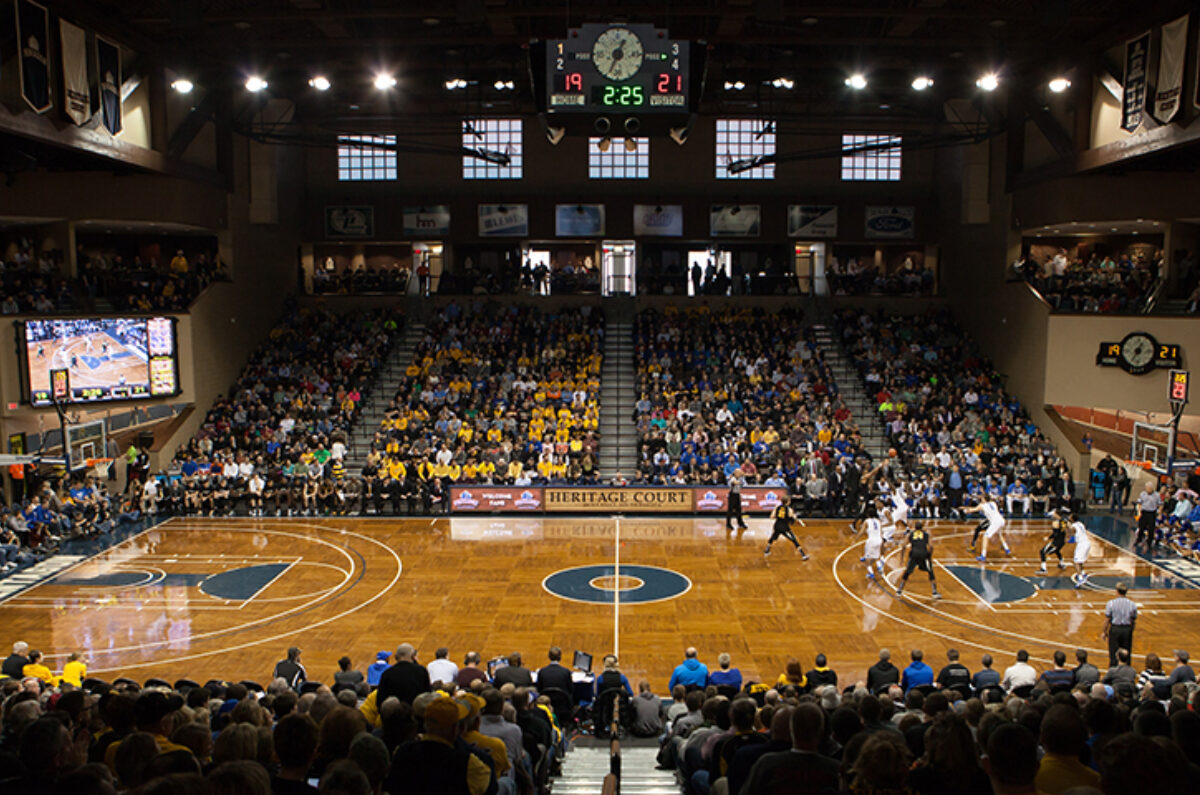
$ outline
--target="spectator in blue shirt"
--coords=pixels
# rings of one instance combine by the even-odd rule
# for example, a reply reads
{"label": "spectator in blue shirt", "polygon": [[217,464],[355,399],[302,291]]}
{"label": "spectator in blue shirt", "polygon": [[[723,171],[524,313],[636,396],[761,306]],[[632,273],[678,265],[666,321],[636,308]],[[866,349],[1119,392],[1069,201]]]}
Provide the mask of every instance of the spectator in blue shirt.
{"label": "spectator in blue shirt", "polygon": [[678,684],[688,687],[693,686],[702,688],[707,685],[708,677],[708,668],[697,659],[698,653],[694,647],[689,647],[685,653],[685,660],[674,669],[667,688],[670,692]]}
{"label": "spectator in blue shirt", "polygon": [[377,687],[382,674],[390,667],[388,661],[390,657],[390,652],[386,651],[379,651],[377,655],[376,661],[369,666],[367,672],[367,684],[372,687]]}
{"label": "spectator in blue shirt", "polygon": [[984,654],[981,661],[983,668],[972,676],[972,686],[976,694],[991,686],[998,686],[1001,681],[1001,674],[992,668],[993,660],[990,654]]}
{"label": "spectator in blue shirt", "polygon": [[731,656],[727,653],[721,653],[718,658],[719,669],[710,673],[706,684],[716,686],[729,686],[739,691],[742,687],[743,679],[739,669],[731,667]]}
{"label": "spectator in blue shirt", "polygon": [[923,662],[923,654],[921,650],[915,648],[911,653],[912,663],[903,671],[901,683],[902,689],[907,692],[912,687],[932,684],[934,680],[934,673],[931,667]]}

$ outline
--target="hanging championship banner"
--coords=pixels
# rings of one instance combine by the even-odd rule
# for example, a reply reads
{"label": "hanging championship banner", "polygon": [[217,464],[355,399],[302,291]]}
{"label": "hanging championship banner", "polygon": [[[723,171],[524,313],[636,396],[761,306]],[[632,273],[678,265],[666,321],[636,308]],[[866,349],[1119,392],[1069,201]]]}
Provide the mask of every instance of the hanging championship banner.
{"label": "hanging championship banner", "polygon": [[103,125],[114,136],[120,133],[123,127],[122,117],[121,96],[122,77],[121,72],[121,56],[119,46],[96,36],[96,42],[98,74],[100,79],[101,110]]}
{"label": "hanging championship banner", "polygon": [[1150,39],[1150,31],[1127,42],[1126,48],[1122,110],[1122,130],[1132,133],[1142,125],[1145,106],[1145,101],[1147,74],[1147,62]]}
{"label": "hanging championship banner", "polygon": [[86,40],[86,33],[84,29],[60,18],[60,37],[66,114],[78,127],[83,125],[91,118],[90,89],[88,79]]}
{"label": "hanging championship banner", "polygon": [[1184,15],[1178,19],[1163,26],[1162,30],[1156,88],[1152,110],[1152,115],[1159,123],[1166,124],[1173,119],[1179,108],[1187,44],[1188,15]]}
{"label": "hanging championship banner", "polygon": [[17,38],[20,55],[18,62],[22,97],[36,113],[44,113],[52,107],[50,92],[50,76],[48,54],[49,26],[47,9],[31,0],[18,0],[16,5]]}

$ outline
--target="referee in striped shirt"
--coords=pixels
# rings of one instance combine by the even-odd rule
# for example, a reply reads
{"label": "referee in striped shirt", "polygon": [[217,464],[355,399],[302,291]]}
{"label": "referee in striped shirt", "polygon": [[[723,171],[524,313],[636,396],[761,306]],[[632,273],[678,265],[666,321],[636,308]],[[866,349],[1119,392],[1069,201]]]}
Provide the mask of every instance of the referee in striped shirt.
{"label": "referee in striped shirt", "polygon": [[1132,658],[1132,644],[1134,627],[1137,617],[1137,605],[1126,596],[1128,589],[1127,583],[1121,582],[1116,587],[1118,596],[1107,603],[1105,610],[1105,623],[1102,636],[1108,643],[1110,668],[1117,664],[1117,649],[1126,649]]}

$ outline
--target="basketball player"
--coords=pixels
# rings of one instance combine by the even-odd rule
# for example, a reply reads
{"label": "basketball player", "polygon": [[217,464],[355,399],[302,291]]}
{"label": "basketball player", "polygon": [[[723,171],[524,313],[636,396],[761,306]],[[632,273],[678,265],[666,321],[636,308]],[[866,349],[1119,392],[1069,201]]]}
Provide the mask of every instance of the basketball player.
{"label": "basketball player", "polygon": [[764,551],[764,557],[770,555],[772,545],[777,538],[782,537],[786,538],[794,544],[796,552],[801,555],[802,560],[808,561],[809,557],[794,534],[791,528],[792,523],[796,520],[789,506],[790,498],[784,495],[781,504],[772,511],[772,516],[774,520],[773,530]]}
{"label": "basketball player", "polygon": [[1012,552],[1003,533],[1005,522],[997,503],[986,493],[980,496],[980,502],[974,506],[962,509],[962,513],[983,513],[984,520],[977,526],[969,549],[974,550],[981,533],[983,537],[983,543],[979,554],[976,559],[981,562],[986,562],[988,541],[994,536],[998,535],[1005,554],[1011,556]]}
{"label": "basketball player", "polygon": [[1073,512],[1069,514],[1070,526],[1073,533],[1072,540],[1075,545],[1073,560],[1075,568],[1075,574],[1071,577],[1076,589],[1081,588],[1087,580],[1088,576],[1084,569],[1091,547],[1090,537],[1084,525],[1078,518],[1077,514]]}
{"label": "basketball player", "polygon": [[743,469],[739,468],[734,470],[728,481],[727,513],[725,522],[726,530],[730,531],[734,529],[733,523],[736,519],[739,531],[747,529],[742,510],[741,490],[744,483]]}
{"label": "basketball player", "polygon": [[903,596],[904,589],[910,576],[916,569],[920,568],[928,574],[931,587],[932,598],[937,599],[942,598],[936,584],[932,557],[933,553],[932,540],[921,521],[917,521],[908,535],[909,552],[907,565],[896,591],[897,596]]}
{"label": "basketball player", "polygon": [[894,524],[898,525],[902,522],[907,523],[909,508],[907,500],[907,493],[903,484],[900,480],[897,480],[891,491],[891,499],[893,507],[891,513],[891,517]]}
{"label": "basketball player", "polygon": [[1058,556],[1058,567],[1061,571],[1065,566],[1063,559],[1062,550],[1065,545],[1068,522],[1058,515],[1057,509],[1051,511],[1051,529],[1044,545],[1039,552],[1041,563],[1039,570],[1040,575],[1047,573],[1046,561],[1048,556],[1052,554]]}
{"label": "basketball player", "polygon": [[[877,514],[883,507],[882,501],[877,500],[872,508],[868,508],[868,515],[862,519],[857,532],[866,531],[867,539],[865,543],[863,558],[859,559],[867,564],[867,578],[879,582],[883,581],[885,575],[881,554],[883,541],[881,524]],[[876,570],[878,574],[878,581],[876,577]]]}

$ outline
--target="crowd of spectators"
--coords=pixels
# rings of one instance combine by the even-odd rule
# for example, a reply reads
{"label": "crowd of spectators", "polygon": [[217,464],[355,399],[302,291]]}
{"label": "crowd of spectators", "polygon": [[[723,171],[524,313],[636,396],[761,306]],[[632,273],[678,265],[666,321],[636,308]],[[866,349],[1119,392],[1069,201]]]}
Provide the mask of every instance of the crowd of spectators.
{"label": "crowd of spectators", "polygon": [[373,293],[396,294],[404,294],[408,292],[413,275],[411,269],[404,263],[397,261],[388,266],[376,266],[364,263],[361,267],[338,269],[331,264],[313,269],[312,290],[314,294],[368,294]]}
{"label": "crowd of spectators", "polygon": [[221,514],[232,511],[238,496],[253,498],[253,512],[262,512],[264,496],[271,496],[277,510],[317,512],[317,500],[343,488],[347,435],[378,370],[399,333],[402,320],[394,311],[384,309],[338,315],[324,309],[288,307],[284,318],[252,356],[230,391],[214,401],[197,433],[177,453],[156,500],[167,501],[170,512]]}
{"label": "crowd of spectators", "polygon": [[371,503],[397,493],[434,489],[439,496],[450,484],[469,483],[523,485],[553,483],[595,483],[598,475],[600,376],[604,335],[604,314],[590,307],[549,312],[535,307],[473,303],[450,303],[429,322],[400,387],[387,409],[363,472],[364,488]]}
{"label": "crowd of spectators", "polygon": [[1031,257],[1022,257],[1012,264],[1013,276],[1027,281],[1040,293],[1055,311],[1066,313],[1136,313],[1142,311],[1151,295],[1163,266],[1162,253],[1158,252],[1152,257],[1092,254],[1086,262],[1080,259],[1069,257],[1065,249],[1061,249],[1041,265]]}
{"label": "crowd of spectators", "polygon": [[822,653],[808,671],[793,657],[774,683],[745,677],[726,653],[711,671],[691,648],[671,678],[669,699],[657,697],[649,681],[638,681],[637,696],[612,654],[596,674],[563,666],[561,648],[551,646],[541,669],[526,667],[520,652],[488,661],[472,650],[457,664],[443,647],[425,664],[410,643],[377,654],[364,673],[345,655],[334,672],[312,678],[295,646],[276,665],[265,688],[256,682],[102,679],[88,676],[86,655],[72,652],[56,674],[41,652],[18,640],[1,668],[0,787],[16,792],[279,794],[296,792],[531,795],[546,792],[579,730],[603,735],[614,723],[623,734],[659,738],[658,766],[674,771],[685,795],[715,792],[768,795],[791,781],[804,780],[807,792],[906,793],[910,795],[1099,792],[1110,795],[1189,791],[1200,764],[1200,689],[1186,650],[1174,650],[1171,670],[1152,652],[1139,672],[1124,648],[1106,672],[1091,663],[1085,650],[1049,652],[1050,663],[1038,666],[1024,649],[1001,671],[987,653],[974,671],[950,648],[944,664],[931,666],[916,648],[902,670],[884,648],[862,678],[846,682]]}
{"label": "crowd of spectators", "polygon": [[36,252],[30,240],[23,237],[9,245],[0,263],[0,286],[3,296],[0,300],[0,314],[46,314],[96,311],[98,300],[108,301],[116,311],[144,312],[161,311],[185,311],[193,300],[212,282],[229,280],[226,265],[213,254],[204,251],[188,255],[180,248],[166,265],[151,260],[146,262],[136,255],[128,261],[120,254],[87,256],[81,249],[78,255],[78,278],[67,278],[61,251]]}
{"label": "crowd of spectators", "polygon": [[916,263],[909,257],[893,269],[883,268],[855,257],[848,257],[844,263],[835,256],[830,258],[826,272],[830,293],[836,296],[880,295],[931,295],[935,289],[935,276],[932,270]]}
{"label": "crowd of spectators", "polygon": [[1002,378],[945,309],[909,317],[847,308],[837,313],[836,322],[843,344],[857,368],[889,437],[890,449],[885,478],[910,480],[909,496],[943,509],[962,507],[965,497],[976,497],[986,492],[1012,513],[1018,506],[1028,516],[1037,502],[1044,512],[1049,504],[1075,497],[1072,475],[1050,441],[1045,438],[1017,399],[1004,391]]}
{"label": "crowd of spectators", "polygon": [[811,507],[817,511],[838,511],[844,504],[843,476],[848,465],[864,458],[860,437],[810,328],[805,328],[802,311],[788,308],[774,315],[761,309],[727,309],[717,312],[701,306],[643,311],[634,327],[638,396],[634,411],[639,435],[638,481],[650,484],[724,484],[738,470],[746,485],[786,486],[815,503]]}

